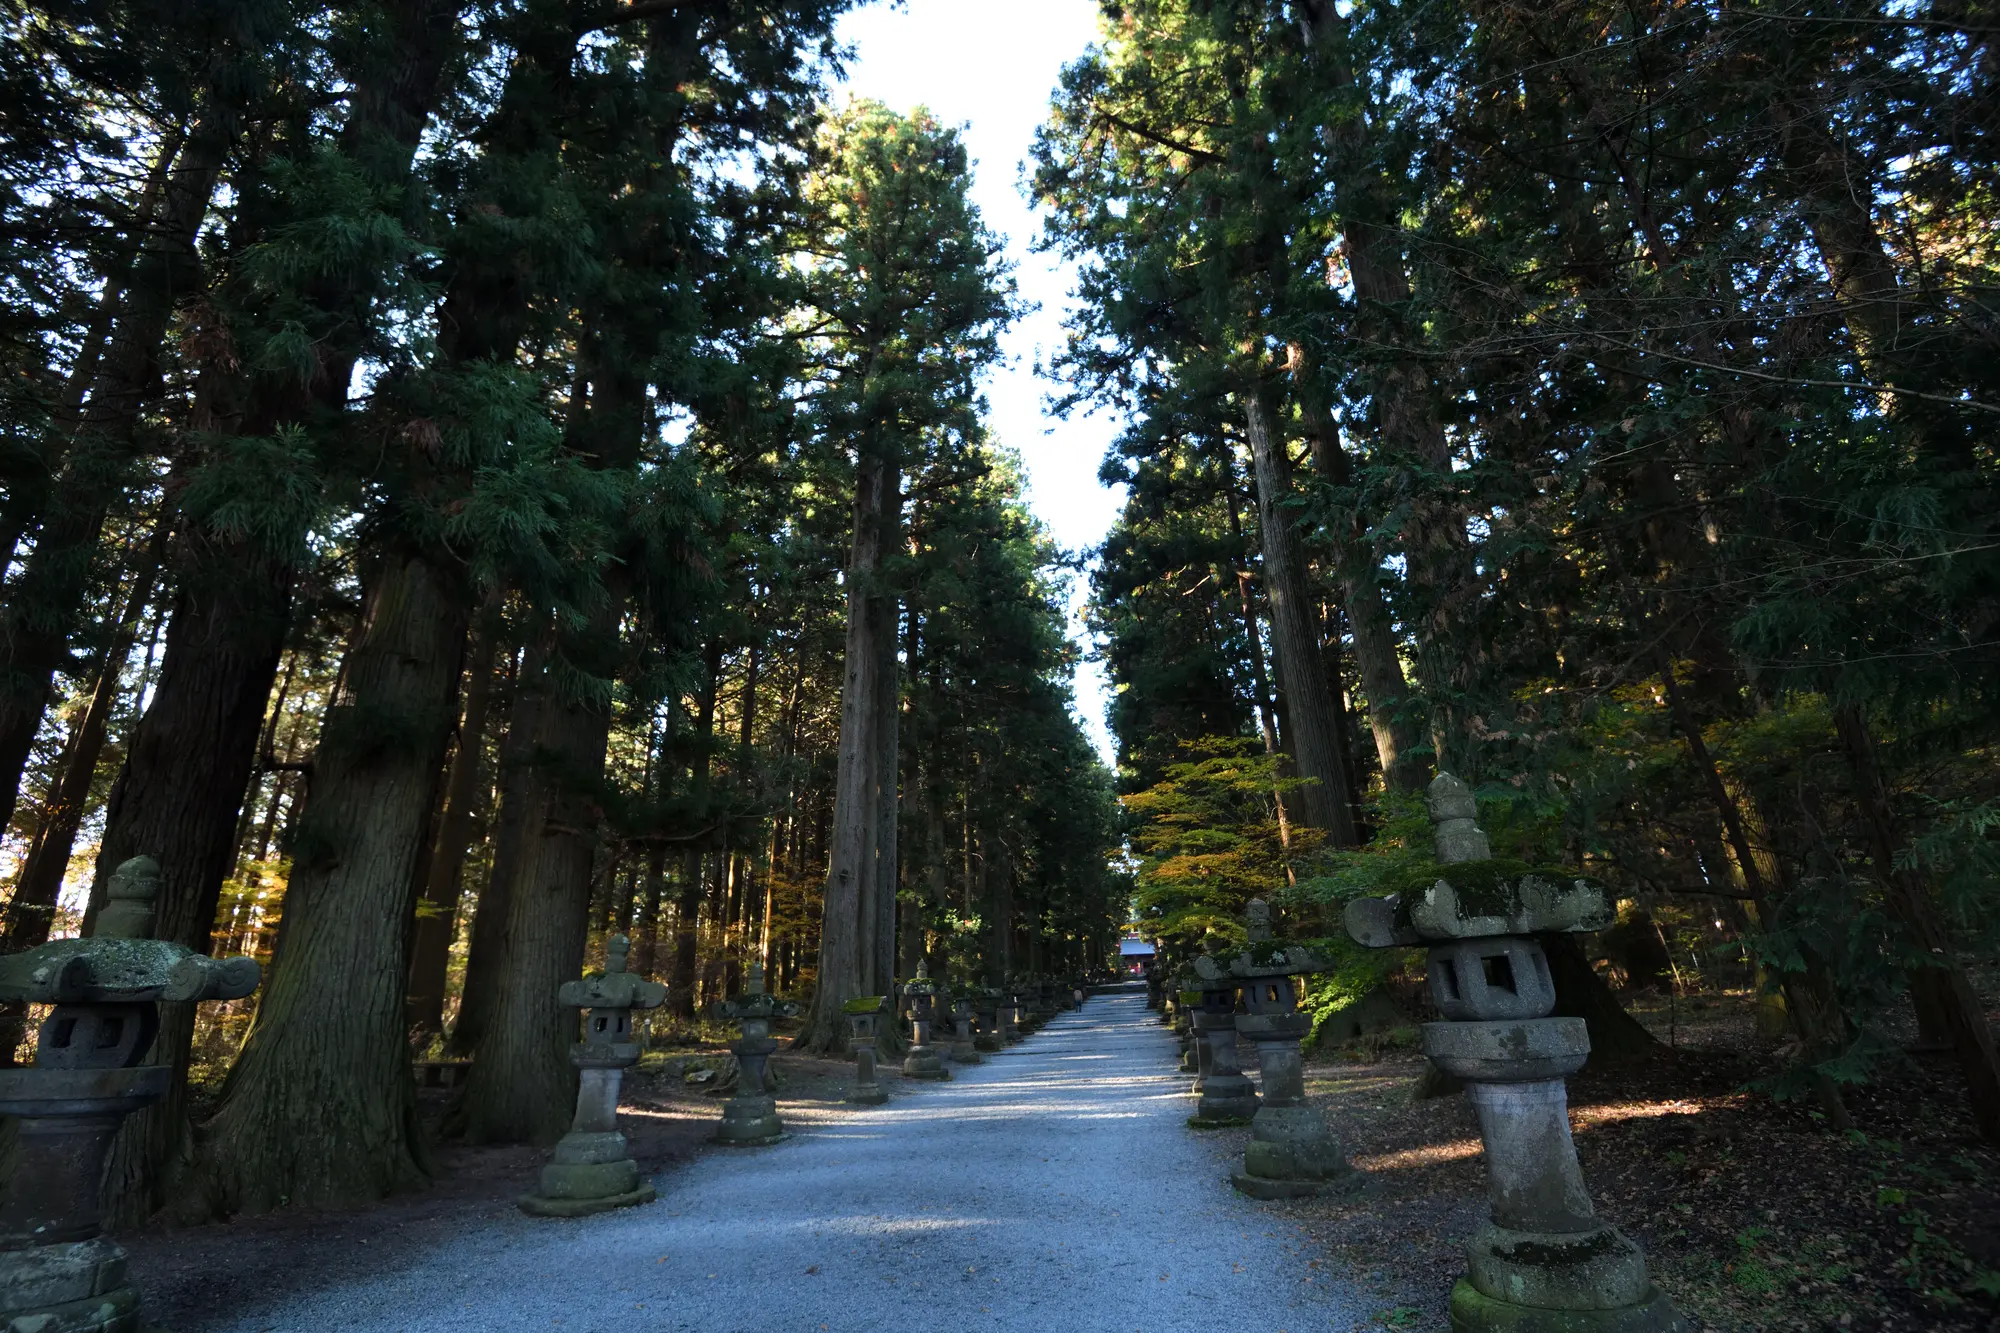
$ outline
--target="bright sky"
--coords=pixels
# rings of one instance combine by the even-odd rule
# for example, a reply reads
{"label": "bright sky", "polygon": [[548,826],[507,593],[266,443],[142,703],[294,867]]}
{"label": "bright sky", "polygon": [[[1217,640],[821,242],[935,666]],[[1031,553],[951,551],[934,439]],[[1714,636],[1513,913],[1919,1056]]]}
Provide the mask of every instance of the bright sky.
{"label": "bright sky", "polygon": [[[974,200],[989,227],[1004,237],[1023,299],[1041,308],[1016,324],[1002,343],[1007,359],[989,382],[990,427],[1000,441],[1020,452],[1028,468],[1031,508],[1062,547],[1075,550],[1099,544],[1123,504],[1123,493],[1100,486],[1095,475],[1118,424],[1103,414],[1058,421],[1043,408],[1048,385],[1034,375],[1034,364],[1062,346],[1061,318],[1074,277],[1070,267],[1028,250],[1041,225],[1020,188],[1020,173],[1064,64],[1076,58],[1096,36],[1096,0],[909,0],[893,8],[878,2],[850,14],[840,22],[839,35],[856,50],[844,87],[854,95],[874,98],[902,111],[923,104],[946,123],[961,125],[975,168]],[[1086,661],[1077,678],[1078,711],[1108,762],[1112,754],[1103,719],[1109,690],[1100,666]],[[1073,596],[1072,636],[1082,639],[1080,585]]]}

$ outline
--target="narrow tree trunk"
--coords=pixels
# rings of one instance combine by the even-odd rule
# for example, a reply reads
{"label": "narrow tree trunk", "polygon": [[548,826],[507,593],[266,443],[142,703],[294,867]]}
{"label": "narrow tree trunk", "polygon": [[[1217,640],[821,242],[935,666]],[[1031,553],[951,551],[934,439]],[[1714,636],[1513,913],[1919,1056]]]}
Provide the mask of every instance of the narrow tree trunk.
{"label": "narrow tree trunk", "polygon": [[476,811],[484,791],[485,730],[491,697],[499,629],[497,617],[489,616],[478,632],[466,677],[463,706],[438,834],[424,874],[424,887],[415,924],[407,999],[406,1027],[415,1035],[442,1033],[450,949],[455,934],[463,869],[475,831]]}
{"label": "narrow tree trunk", "polygon": [[323,722],[307,812],[293,834],[294,869],[286,900],[284,938],[252,1026],[201,1147],[201,1178],[210,1208],[221,1214],[369,1201],[423,1180],[428,1172],[403,1029],[407,947],[415,875],[450,733],[466,634],[465,598],[456,580],[420,557],[390,552],[373,573],[356,644],[343,669],[343,693]]}
{"label": "narrow tree trunk", "polygon": [[1307,779],[1296,800],[1300,822],[1325,831],[1332,846],[1347,848],[1359,845],[1341,735],[1312,613],[1314,602],[1306,587],[1306,573],[1295,530],[1283,505],[1290,492],[1289,464],[1282,454],[1283,443],[1275,438],[1260,390],[1253,386],[1243,392],[1246,427],[1256,471],[1260,536],[1280,686],[1287,699],[1290,735],[1301,777]]}
{"label": "narrow tree trunk", "polygon": [[[900,637],[901,603],[895,592],[882,588],[874,596],[876,666],[875,671],[875,751],[872,768],[875,829],[874,940],[865,993],[885,993],[895,979],[897,897],[900,886],[899,830],[901,750],[900,739],[901,695],[898,650]],[[901,494],[900,471],[893,464],[884,466],[881,547],[885,557],[901,548]]]}
{"label": "narrow tree trunk", "polygon": [[1897,867],[1896,854],[1902,843],[1867,721],[1857,705],[1847,704],[1835,708],[1836,724],[1854,777],[1857,798],[1869,830],[1870,852],[1891,915],[1905,928],[1913,945],[1932,960],[1932,965],[1911,970],[1911,988],[1925,990],[1935,1011],[1943,1017],[1967,1085],[1971,1109],[1981,1137],[2000,1141],[2000,1063],[1991,1029],[1922,878],[1913,866]]}
{"label": "narrow tree trunk", "polygon": [[643,904],[639,918],[633,968],[639,975],[650,978],[656,974],[657,966],[660,916],[663,909],[665,849],[657,846],[648,850],[645,858]]}
{"label": "narrow tree trunk", "polygon": [[[97,676],[85,713],[73,729],[58,766],[59,773],[6,912],[0,954],[32,949],[46,942],[108,731],[109,718],[119,696],[120,679],[154,592],[164,534],[151,540],[133,573],[133,582],[111,640],[100,657]],[[0,1028],[0,1062],[11,1061],[13,1045]]]}

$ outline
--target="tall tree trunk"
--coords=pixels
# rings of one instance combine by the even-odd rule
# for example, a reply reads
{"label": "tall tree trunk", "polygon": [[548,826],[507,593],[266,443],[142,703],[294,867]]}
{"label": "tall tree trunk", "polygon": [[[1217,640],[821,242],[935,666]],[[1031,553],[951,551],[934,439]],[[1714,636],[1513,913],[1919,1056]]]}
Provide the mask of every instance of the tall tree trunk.
{"label": "tall tree trunk", "polygon": [[873,601],[881,578],[884,501],[890,488],[888,460],[864,447],[859,460],[852,509],[852,538],[846,577],[847,613],[841,710],[829,868],[823,903],[817,987],[809,1026],[799,1039],[801,1046],[827,1054],[845,1049],[846,1035],[840,1007],[848,1000],[871,992],[878,920],[875,911],[878,777],[882,654],[878,639],[882,626]]}
{"label": "tall tree trunk", "polygon": [[457,580],[420,556],[386,552],[369,580],[362,624],[343,671],[343,692],[323,721],[306,813],[296,828],[281,947],[252,1026],[200,1148],[200,1176],[210,1209],[221,1214],[370,1201],[428,1175],[403,1029],[408,934],[417,869],[451,730],[466,635],[466,600]]}
{"label": "tall tree trunk", "polygon": [[417,1035],[442,1033],[450,949],[456,930],[462,873],[475,830],[477,808],[484,792],[485,730],[492,692],[499,627],[497,615],[489,614],[478,630],[466,676],[463,707],[438,832],[424,875],[419,911],[413,930],[412,956],[406,1003],[406,1028]]}
{"label": "tall tree trunk", "polygon": [[510,897],[522,864],[534,790],[532,769],[541,715],[548,703],[543,682],[551,632],[545,626],[520,656],[506,730],[499,754],[499,798],[493,838],[493,853],[487,883],[476,899],[469,939],[466,978],[448,1049],[463,1058],[475,1050],[492,1014],[506,947],[505,925]]}
{"label": "tall tree trunk", "polygon": [[1307,779],[1296,800],[1299,822],[1325,831],[1331,846],[1348,849],[1359,844],[1343,744],[1312,612],[1316,599],[1310,595],[1296,531],[1283,505],[1290,493],[1290,475],[1281,440],[1275,439],[1260,388],[1249,386],[1241,394],[1257,483],[1260,536],[1280,688],[1286,698],[1290,735],[1301,777]]}
{"label": "tall tree trunk", "polygon": [[[576,1034],[575,1014],[557,1004],[558,987],[576,975],[583,961],[593,856],[601,814],[588,794],[603,769],[609,732],[610,713],[593,703],[550,700],[541,713],[536,749],[549,761],[530,770],[519,870],[508,895],[503,966],[493,998],[493,1012],[480,1033],[462,1098],[454,1111],[454,1126],[470,1142],[552,1141],[566,1129],[574,1104],[576,1074],[568,1056]],[[622,589],[608,589],[587,632],[598,646],[615,643],[625,599]]]}
{"label": "tall tree trunk", "polygon": [[[696,1013],[698,998],[699,923],[704,881],[704,851],[699,844],[686,850],[676,906],[676,945],[670,984],[670,1002],[679,1016],[691,1019]],[[714,724],[722,656],[721,640],[712,637],[705,648],[703,681],[698,696],[693,743],[695,756],[690,775],[690,807],[698,821],[708,819]]]}
{"label": "tall tree trunk", "polygon": [[[902,603],[894,592],[883,587],[873,597],[876,624],[873,647],[878,656],[875,671],[875,752],[872,767],[875,830],[873,949],[865,983],[867,993],[886,993],[895,978],[897,901],[900,884],[899,829],[901,761],[900,727],[901,695],[898,654]],[[902,545],[900,470],[892,463],[883,468],[880,545],[885,560]]]}
{"label": "tall tree trunk", "polygon": [[[1430,769],[1421,750],[1417,728],[1407,714],[1408,690],[1395,629],[1381,581],[1381,560],[1359,511],[1349,511],[1344,522],[1331,525],[1335,579],[1354,648],[1355,661],[1384,780],[1390,790],[1406,794],[1420,793],[1429,781]],[[1344,491],[1356,484],[1351,461],[1311,382],[1311,371],[1301,347],[1288,348],[1288,361],[1299,399],[1313,467],[1323,481]]]}
{"label": "tall tree trunk", "polygon": [[1926,990],[1932,1007],[1944,1020],[1965,1079],[1974,1120],[1982,1138],[2000,1141],[2000,1063],[1991,1029],[1922,877],[1913,866],[1897,866],[1896,854],[1903,844],[1866,718],[1857,704],[1842,704],[1835,709],[1835,722],[1855,780],[1856,796],[1868,828],[1871,860],[1883,885],[1888,912],[1907,930],[1912,945],[1933,961],[1932,965],[1911,970],[1911,988]]}
{"label": "tall tree trunk", "polygon": [[[1266,755],[1277,764],[1282,775],[1286,760],[1282,747],[1274,700],[1267,674],[1265,656],[1249,571],[1236,563],[1238,557],[1232,553],[1231,566],[1250,662],[1256,712]],[[1242,552],[1244,547],[1233,458],[1225,454],[1228,493],[1226,498],[1233,552]],[[1282,845],[1288,852],[1291,845],[1289,812],[1282,786],[1274,786],[1272,797]]]}
{"label": "tall tree trunk", "polygon": [[[1475,771],[1460,698],[1471,687],[1482,653],[1471,625],[1477,593],[1463,501],[1453,480],[1449,442],[1436,414],[1437,387],[1422,362],[1393,354],[1369,374],[1368,392],[1375,405],[1378,429],[1387,454],[1404,475],[1410,516],[1404,536],[1408,586],[1421,618],[1415,628],[1420,671],[1432,713],[1432,737],[1438,768],[1470,777]],[[1379,346],[1393,349],[1408,341],[1402,314],[1412,295],[1402,250],[1399,219],[1405,201],[1392,195],[1385,175],[1375,168],[1374,128],[1364,108],[1352,108],[1327,122],[1322,135],[1334,160],[1334,193],[1359,320]],[[1302,28],[1309,56],[1334,88],[1352,92],[1360,87],[1347,60],[1348,20],[1332,0],[1302,0]],[[1367,611],[1349,615],[1359,641]]]}
{"label": "tall tree trunk", "polygon": [[[160,672],[149,707],[136,725],[107,804],[92,896],[101,901],[113,869],[135,855],[152,856],[162,869],[155,937],[208,953],[221,890],[234,854],[239,810],[257,761],[257,748],[289,618],[290,579],[271,577],[268,566],[227,577],[198,556],[183,574],[182,587],[167,628]],[[164,1203],[165,1166],[187,1150],[186,1080],[194,1020],[193,1005],[164,1004],[150,1062],[170,1065],[175,1071],[166,1099],[126,1119],[107,1166],[105,1193],[115,1220],[125,1225],[144,1219]]]}

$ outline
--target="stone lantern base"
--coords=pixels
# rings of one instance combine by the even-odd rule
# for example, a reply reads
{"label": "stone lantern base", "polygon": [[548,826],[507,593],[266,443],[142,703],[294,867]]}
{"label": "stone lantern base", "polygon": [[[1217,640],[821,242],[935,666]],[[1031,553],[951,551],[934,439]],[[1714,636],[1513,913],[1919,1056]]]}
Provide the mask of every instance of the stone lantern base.
{"label": "stone lantern base", "polygon": [[1310,1106],[1264,1106],[1258,1109],[1252,1121],[1252,1139],[1245,1147],[1243,1167],[1232,1174],[1232,1184],[1242,1193],[1261,1200],[1308,1197],[1355,1183],[1359,1179],[1322,1116]]}
{"label": "stone lantern base", "polygon": [[139,1333],[139,1293],[125,1282],[126,1255],[122,1248],[101,1236],[77,1242],[39,1246],[0,1255],[0,1328],[48,1333]]}
{"label": "stone lantern base", "polygon": [[787,1136],[779,1116],[775,1098],[766,1093],[734,1096],[724,1104],[722,1119],[713,1138],[716,1143],[730,1146],[762,1146],[778,1142]]}
{"label": "stone lantern base", "polygon": [[1469,1279],[1461,1278],[1453,1289],[1450,1302],[1450,1324],[1454,1333],[1689,1333],[1691,1326],[1658,1289],[1649,1288],[1642,1303],[1611,1309],[1559,1309],[1532,1306],[1496,1299],[1478,1290]]}
{"label": "stone lantern base", "polygon": [[623,1133],[598,1131],[569,1133],[556,1144],[550,1163],[541,1169],[538,1193],[521,1197],[517,1204],[526,1214],[542,1217],[578,1217],[651,1202],[657,1197],[653,1185],[641,1180],[638,1164],[630,1159]]}

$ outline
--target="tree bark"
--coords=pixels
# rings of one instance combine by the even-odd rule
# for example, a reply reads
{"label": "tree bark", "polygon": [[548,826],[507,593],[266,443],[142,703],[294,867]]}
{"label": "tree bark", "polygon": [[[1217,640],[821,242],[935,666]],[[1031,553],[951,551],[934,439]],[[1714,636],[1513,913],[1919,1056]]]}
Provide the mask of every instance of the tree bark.
{"label": "tree bark", "polygon": [[457,580],[420,556],[390,551],[373,571],[357,641],[343,669],[343,691],[323,723],[305,815],[294,829],[283,941],[253,1023],[201,1146],[200,1176],[210,1209],[221,1215],[369,1201],[426,1179],[430,1166],[419,1126],[403,1026],[408,934],[417,867],[451,728],[466,636],[465,598]]}
{"label": "tree bark", "polygon": [[475,1049],[489,1021],[506,948],[505,931],[509,900],[521,865],[529,818],[536,739],[546,701],[543,677],[549,646],[546,627],[528,645],[514,674],[514,690],[499,758],[499,800],[493,840],[493,855],[487,883],[476,899],[469,941],[466,978],[448,1049],[455,1055],[466,1058]]}
{"label": "tree bark", "polygon": [[[573,1110],[576,1076],[568,1055],[576,1034],[575,1014],[557,1004],[558,988],[577,974],[583,960],[593,856],[601,815],[589,793],[603,770],[610,723],[608,710],[586,702],[565,703],[551,699],[542,711],[535,749],[547,760],[529,771],[520,865],[508,896],[503,961],[493,996],[493,1012],[481,1031],[462,1098],[453,1113],[453,1126],[468,1142],[549,1142],[564,1133]],[[625,600],[623,589],[608,589],[587,631],[598,644],[615,641]]]}
{"label": "tree bark", "polygon": [[[1388,789],[1405,794],[1420,794],[1430,779],[1430,768],[1420,750],[1418,730],[1407,715],[1408,688],[1395,629],[1381,581],[1381,562],[1358,512],[1351,512],[1345,525],[1333,525],[1334,575],[1350,634],[1379,763]],[[1314,469],[1325,483],[1344,490],[1354,486],[1352,462],[1306,380],[1309,373],[1302,350],[1294,348],[1290,356]]]}
{"label": "tree bark", "polygon": [[1295,529],[1282,505],[1290,492],[1289,465],[1273,432],[1261,391],[1253,385],[1242,391],[1246,423],[1256,475],[1260,537],[1280,689],[1287,698],[1288,730],[1301,777],[1307,779],[1296,800],[1300,822],[1325,831],[1332,847],[1349,848],[1359,845],[1343,744],[1312,614],[1313,600],[1306,586],[1306,573]]}
{"label": "tree bark", "polygon": [[495,616],[489,616],[478,632],[466,677],[463,708],[438,833],[425,873],[420,912],[414,924],[411,967],[406,1002],[406,1028],[417,1036],[442,1033],[450,949],[455,935],[463,869],[475,831],[476,811],[483,795],[485,732],[491,697],[499,627]]}
{"label": "tree bark", "polygon": [[826,1054],[844,1049],[847,1040],[840,1007],[848,1000],[871,992],[879,917],[875,912],[879,778],[882,651],[877,641],[882,625],[874,603],[883,561],[884,503],[890,488],[888,461],[875,451],[864,447],[859,458],[852,510],[852,539],[846,575],[847,622],[830,862],[823,903],[817,985],[810,1024],[799,1038],[801,1046]]}
{"label": "tree bark", "polygon": [[[876,701],[873,712],[876,729],[872,769],[875,830],[874,907],[874,946],[865,981],[866,993],[885,994],[896,978],[896,924],[900,878],[899,833],[901,688],[898,655],[902,603],[894,592],[882,587],[873,596]],[[885,465],[882,486],[880,547],[885,561],[902,546],[902,502],[900,470],[892,463]]]}

